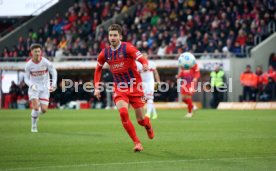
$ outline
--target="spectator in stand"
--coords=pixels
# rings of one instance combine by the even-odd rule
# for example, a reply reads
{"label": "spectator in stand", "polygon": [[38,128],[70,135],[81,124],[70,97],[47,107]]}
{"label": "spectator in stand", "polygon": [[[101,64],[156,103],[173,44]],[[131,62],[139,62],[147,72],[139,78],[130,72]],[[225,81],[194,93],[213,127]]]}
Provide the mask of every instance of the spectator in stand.
{"label": "spectator in stand", "polygon": [[19,85],[18,84],[18,89],[17,104],[17,108],[20,109],[26,109],[26,108],[28,105],[28,87],[25,83],[24,81],[21,81]]}
{"label": "spectator in stand", "polygon": [[263,101],[270,101],[275,100],[275,90],[276,92],[275,86],[276,88],[275,83],[275,82],[270,76],[267,81],[267,83],[262,94],[260,96],[260,100]]}
{"label": "spectator in stand", "polygon": [[263,74],[263,78],[265,86],[264,95],[263,97],[262,95],[262,99],[271,100],[276,100],[276,72],[270,64],[268,71]]}
{"label": "spectator in stand", "polygon": [[236,39],[236,43],[237,41],[241,47],[244,48],[245,48],[247,39],[246,32],[245,34],[244,30],[240,29],[238,33],[238,35]]}
{"label": "spectator in stand", "polygon": [[261,66],[257,66],[255,73],[255,74],[257,78],[257,84],[255,88],[253,90],[252,97],[253,101],[259,101],[260,96],[262,93],[264,87],[263,80],[263,73],[262,68]]}
{"label": "spectator in stand", "polygon": [[6,59],[11,56],[9,55],[10,53],[8,47],[5,47],[1,56],[5,58],[3,59]]}
{"label": "spectator in stand", "polygon": [[238,43],[240,42],[235,42],[234,47],[233,47],[229,50],[236,55],[238,57],[242,57],[242,53],[240,44]]}
{"label": "spectator in stand", "polygon": [[271,65],[270,65],[267,72],[264,73],[264,83],[267,84],[268,82],[268,78],[272,78],[275,83],[276,81],[276,72]]}
{"label": "spectator in stand", "polygon": [[253,92],[253,89],[255,89],[257,84],[257,76],[251,71],[251,67],[252,66],[248,65],[246,66],[246,70],[242,73],[240,77],[240,81],[243,86],[243,101],[250,101],[254,100],[252,96]]}
{"label": "spectator in stand", "polygon": [[11,83],[11,88],[10,86],[9,92],[11,96],[11,102],[10,106],[11,104],[10,108],[15,109],[17,108],[17,98],[19,91],[18,92],[18,87],[13,80]]}
{"label": "spectator in stand", "polygon": [[[29,52],[28,48],[32,43],[37,42],[45,44],[44,55],[54,57],[56,51],[63,47],[58,47],[59,45],[64,44],[64,35],[66,38],[67,49],[70,49],[70,52],[74,52],[74,54],[67,54],[70,55],[86,55],[88,48],[94,44],[99,44],[106,36],[105,34],[100,41],[96,40],[96,27],[104,21],[126,10],[134,4],[134,1],[129,0],[125,1],[112,1],[103,3],[85,0],[77,0],[73,6],[69,7],[68,11],[64,15],[57,13],[55,17],[50,20],[45,26],[41,26],[37,31],[32,29],[30,29],[27,35],[19,37],[17,45],[14,46],[19,48],[13,48],[9,47],[0,52],[1,56],[5,57],[5,58],[9,57],[28,56]],[[73,46],[78,37],[81,38],[81,42],[85,42],[77,46]],[[100,50],[100,47],[98,45],[97,54]],[[133,20],[130,17],[129,21]],[[99,33],[101,34],[101,29]]]}
{"label": "spectator in stand", "polygon": [[18,86],[19,90],[18,91],[20,92],[17,92],[25,98],[28,98],[28,87],[24,81],[21,81],[19,85]]}

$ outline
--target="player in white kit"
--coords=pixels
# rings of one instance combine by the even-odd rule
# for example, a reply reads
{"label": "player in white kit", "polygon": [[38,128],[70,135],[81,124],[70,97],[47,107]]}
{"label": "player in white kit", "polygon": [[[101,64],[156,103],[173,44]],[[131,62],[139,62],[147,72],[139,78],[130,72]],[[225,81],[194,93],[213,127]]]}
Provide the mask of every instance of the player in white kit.
{"label": "player in white kit", "polygon": [[[34,43],[30,46],[32,59],[27,62],[25,69],[25,83],[29,86],[28,93],[29,99],[32,105],[31,120],[32,125],[31,130],[31,132],[38,132],[37,127],[38,118],[41,113],[45,113],[48,107],[49,101],[50,92],[51,92],[55,91],[56,87],[57,79],[57,72],[55,68],[53,67],[52,63],[42,56],[42,46],[39,44]],[[50,73],[52,77],[51,82],[50,80],[49,73]]]}
{"label": "player in white kit", "polygon": [[[150,117],[148,118],[156,119],[157,117],[157,113],[154,104],[154,91],[155,85],[158,85],[160,82],[160,78],[154,62],[152,61],[148,61],[148,68],[150,68],[146,71],[143,71],[142,65],[141,64],[137,62],[137,64],[136,62],[138,70],[140,73],[142,78],[144,91],[145,97],[147,101],[147,107],[146,116]],[[146,53],[143,53],[143,55],[147,60],[148,56]],[[156,84],[155,83],[156,80]]]}

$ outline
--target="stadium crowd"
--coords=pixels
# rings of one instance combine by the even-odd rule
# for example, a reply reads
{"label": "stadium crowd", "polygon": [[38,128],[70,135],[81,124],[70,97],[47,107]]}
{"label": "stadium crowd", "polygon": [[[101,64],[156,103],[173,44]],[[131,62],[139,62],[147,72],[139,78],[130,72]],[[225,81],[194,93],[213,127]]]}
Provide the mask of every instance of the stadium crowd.
{"label": "stadium crowd", "polygon": [[[34,42],[38,42],[45,45],[44,51],[44,55],[49,57],[62,56],[90,56],[97,55],[100,50],[108,44],[107,35],[104,29],[100,28],[96,37],[96,27],[104,21],[124,12],[137,2],[137,9],[134,18],[126,14],[120,21],[125,31],[123,37],[126,37],[125,41],[131,42],[143,51],[147,51],[149,55],[155,55],[162,56],[170,54],[177,54],[184,51],[190,51],[194,53],[211,53],[218,54],[222,52],[226,54],[222,56],[216,54],[215,57],[227,57],[230,52],[239,57],[244,56],[258,41],[258,37],[262,40],[269,36],[275,30],[276,12],[276,5],[275,1],[271,0],[244,1],[240,0],[229,1],[223,0],[219,1],[201,0],[150,0],[145,3],[141,3],[130,0],[108,1],[102,3],[97,0],[84,0],[76,2],[65,14],[57,13],[55,18],[49,21],[49,23],[37,30],[30,29],[27,38],[19,37],[17,45],[11,48],[6,47],[0,55],[5,58],[14,57],[28,56],[29,52],[29,45]],[[203,58],[208,58],[208,55],[203,55]]]}
{"label": "stadium crowd", "polygon": [[70,7],[66,13],[64,14],[57,13],[56,16],[45,25],[40,27],[39,30],[34,30],[30,28],[28,33],[27,38],[19,37],[17,44],[10,48],[6,46],[1,54],[1,56],[5,58],[14,57],[24,57],[29,56],[29,48],[31,44],[35,42],[44,45],[43,55],[49,57],[54,57],[61,53],[61,55],[80,56],[87,56],[96,55],[103,46],[103,44],[99,44],[100,40],[95,40],[96,27],[104,21],[115,16],[125,11],[135,3],[131,0],[107,1],[103,3],[97,0],[81,0],[74,3],[74,5]]}

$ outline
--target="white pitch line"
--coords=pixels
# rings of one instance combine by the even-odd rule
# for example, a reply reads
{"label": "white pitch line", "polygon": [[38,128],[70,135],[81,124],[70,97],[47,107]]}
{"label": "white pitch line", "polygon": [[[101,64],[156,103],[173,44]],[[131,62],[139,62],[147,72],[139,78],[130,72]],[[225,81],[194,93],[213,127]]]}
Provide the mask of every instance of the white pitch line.
{"label": "white pitch line", "polygon": [[35,167],[21,168],[0,169],[0,171],[10,171],[27,170],[43,169],[52,168],[63,168],[78,167],[97,166],[101,166],[120,165],[128,165],[145,164],[164,163],[184,162],[192,162],[203,161],[222,160],[240,160],[257,159],[272,158],[276,158],[276,156],[256,156],[254,157],[250,157],[224,158],[208,158],[196,159],[178,160],[168,160],[154,161],[150,161],[132,162],[125,162],[107,163],[89,163],[85,164],[67,165],[48,166]]}

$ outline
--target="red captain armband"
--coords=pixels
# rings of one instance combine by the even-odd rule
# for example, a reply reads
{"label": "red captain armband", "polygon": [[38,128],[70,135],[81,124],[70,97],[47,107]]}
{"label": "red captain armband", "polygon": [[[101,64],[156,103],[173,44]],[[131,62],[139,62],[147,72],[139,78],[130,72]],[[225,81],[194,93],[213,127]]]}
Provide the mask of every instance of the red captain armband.
{"label": "red captain armband", "polygon": [[146,65],[144,64],[148,65],[148,60],[141,56],[139,57],[138,57],[137,61],[139,61],[142,65]]}

